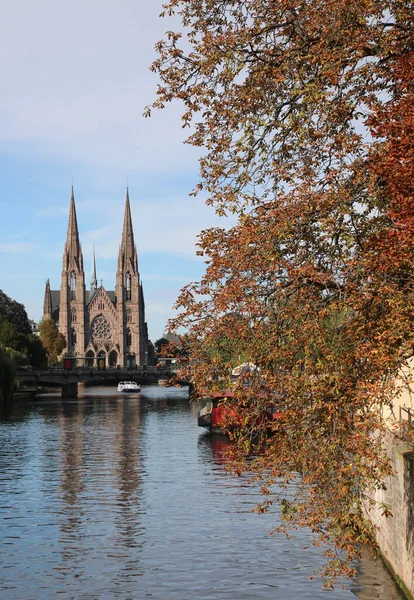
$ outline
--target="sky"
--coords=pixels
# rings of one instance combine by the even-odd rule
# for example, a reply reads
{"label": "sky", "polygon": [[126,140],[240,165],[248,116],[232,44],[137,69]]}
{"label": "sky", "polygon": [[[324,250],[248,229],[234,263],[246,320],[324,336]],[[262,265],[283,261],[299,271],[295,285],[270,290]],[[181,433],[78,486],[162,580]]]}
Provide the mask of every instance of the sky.
{"label": "sky", "polygon": [[98,279],[107,290],[114,289],[118,250],[121,239],[126,190],[128,184],[135,239],[139,257],[139,268],[144,288],[149,336],[154,341],[161,336],[173,312],[172,307],[181,289],[186,283],[200,279],[204,270],[203,260],[195,255],[198,232],[209,226],[226,226],[213,210],[205,205],[205,198],[188,196],[197,183],[199,150],[183,144],[186,134],[181,128],[180,116],[184,108],[177,103],[145,120],[142,116],[145,107],[155,99],[157,76],[148,69],[156,56],[154,46],[175,23],[160,16],[162,0],[74,0],[67,2],[52,0],[15,0],[3,4],[0,25],[0,185],[0,287],[6,294],[25,305],[29,318],[38,321],[42,315],[45,283],[49,277],[52,289],[59,289],[72,181],[74,188],[80,238],[83,250],[87,290],[91,274],[92,248],[95,243]]}

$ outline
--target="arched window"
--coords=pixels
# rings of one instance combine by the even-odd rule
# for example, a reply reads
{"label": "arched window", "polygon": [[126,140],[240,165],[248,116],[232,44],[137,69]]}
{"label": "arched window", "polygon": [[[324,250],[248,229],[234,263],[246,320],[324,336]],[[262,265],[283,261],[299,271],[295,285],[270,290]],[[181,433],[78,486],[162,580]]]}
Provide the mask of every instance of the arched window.
{"label": "arched window", "polygon": [[71,331],[72,344],[73,346],[76,345],[77,340],[77,336],[76,329],[72,328]]}
{"label": "arched window", "polygon": [[76,298],[76,274],[73,270],[70,276],[70,299],[72,300]]}
{"label": "arched window", "polygon": [[132,337],[131,330],[128,328],[127,327],[126,334],[126,346],[129,347],[131,346],[132,342]]}
{"label": "arched window", "polygon": [[125,286],[126,292],[126,300],[131,300],[131,275],[128,271],[126,274]]}
{"label": "arched window", "polygon": [[126,321],[129,322],[127,323],[132,322],[132,309],[130,308],[128,308],[126,312]]}
{"label": "arched window", "polygon": [[72,308],[71,311],[71,319],[72,323],[75,323],[77,320],[77,313],[76,308]]}

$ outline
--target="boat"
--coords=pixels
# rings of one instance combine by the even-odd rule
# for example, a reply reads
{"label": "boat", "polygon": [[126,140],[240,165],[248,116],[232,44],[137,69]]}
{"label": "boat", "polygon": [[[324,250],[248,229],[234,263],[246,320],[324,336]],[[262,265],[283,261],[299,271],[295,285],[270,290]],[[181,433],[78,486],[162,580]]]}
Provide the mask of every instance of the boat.
{"label": "boat", "polygon": [[[234,428],[240,420],[240,416],[238,415],[236,406],[226,406],[222,404],[222,401],[228,398],[235,398],[234,392],[231,390],[225,392],[214,394],[209,398],[205,407],[198,412],[198,426],[203,427],[214,433],[227,433],[229,430],[225,423],[229,421],[233,422],[233,426],[230,427],[230,430]],[[285,417],[285,407],[278,402],[273,405],[269,405],[268,409],[262,412],[257,418],[262,427],[264,423],[279,422],[284,421]]]}
{"label": "boat", "polygon": [[118,382],[118,392],[127,393],[133,393],[140,392],[141,390],[140,385],[133,381],[126,381],[122,382]]}
{"label": "boat", "polygon": [[220,394],[214,394],[208,401],[206,405],[198,414],[198,426],[203,427],[214,433],[225,433],[225,429],[223,427],[223,421],[230,416],[238,418],[235,409],[230,409],[219,404],[222,399],[235,397],[233,391],[228,391]]}

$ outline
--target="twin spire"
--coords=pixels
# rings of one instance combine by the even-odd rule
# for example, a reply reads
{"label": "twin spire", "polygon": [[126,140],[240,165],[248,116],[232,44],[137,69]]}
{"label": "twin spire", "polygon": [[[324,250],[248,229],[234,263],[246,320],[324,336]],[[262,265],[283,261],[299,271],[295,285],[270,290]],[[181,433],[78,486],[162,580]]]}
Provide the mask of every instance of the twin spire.
{"label": "twin spire", "polygon": [[118,264],[118,270],[122,271],[126,268],[135,273],[138,271],[137,254],[134,239],[132,224],[129,195],[129,191],[127,186],[123,228],[122,239],[119,253]]}
{"label": "twin spire", "polygon": [[92,273],[90,283],[90,290],[93,291],[97,290],[97,284],[96,267],[95,250],[95,246],[93,246],[93,254],[92,269]]}
{"label": "twin spire", "polygon": [[83,260],[79,237],[76,212],[74,196],[74,190],[72,185],[68,226],[64,257],[66,257],[66,269],[77,267],[78,272],[83,270]]}
{"label": "twin spire", "polygon": [[[118,269],[123,271],[126,266],[134,272],[138,271],[137,258],[137,253],[134,241],[129,195],[129,191],[127,187],[122,239],[119,253],[118,264]],[[67,236],[64,255],[66,259],[66,270],[72,269],[76,265],[79,272],[83,270],[83,259],[79,236],[74,195],[74,189],[72,185]],[[97,290],[96,258],[95,257],[95,246],[93,246],[92,273],[90,283],[90,291]]]}

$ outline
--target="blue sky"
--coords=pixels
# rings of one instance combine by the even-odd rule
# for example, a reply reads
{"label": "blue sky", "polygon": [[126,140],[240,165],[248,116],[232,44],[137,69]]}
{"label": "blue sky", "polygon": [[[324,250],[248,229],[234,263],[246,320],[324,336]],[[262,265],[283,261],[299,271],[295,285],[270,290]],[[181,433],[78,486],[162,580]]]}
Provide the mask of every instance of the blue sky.
{"label": "blue sky", "polygon": [[59,289],[63,248],[66,234],[72,178],[74,183],[80,237],[83,248],[87,287],[90,279],[93,242],[96,246],[97,274],[106,289],[114,289],[117,254],[121,237],[126,185],[128,180],[134,230],[139,256],[139,266],[144,289],[150,338],[154,341],[163,333],[167,320],[173,315],[172,306],[181,288],[190,281],[200,279],[205,265],[195,254],[195,243],[200,230],[212,225],[224,225],[211,208],[205,207],[203,197],[188,197],[198,177],[198,151],[182,143],[186,136],[180,125],[181,106],[175,104],[147,119],[142,118],[144,107],[154,99],[157,79],[148,69],[155,56],[154,45],[173,24],[171,20],[159,18],[162,0],[72,0],[69,4],[52,0],[15,0],[4,5],[0,25],[0,71],[2,86],[0,97],[0,286],[6,294],[24,304],[31,319],[41,319],[45,281],[50,278],[52,289]]}

